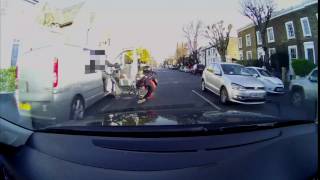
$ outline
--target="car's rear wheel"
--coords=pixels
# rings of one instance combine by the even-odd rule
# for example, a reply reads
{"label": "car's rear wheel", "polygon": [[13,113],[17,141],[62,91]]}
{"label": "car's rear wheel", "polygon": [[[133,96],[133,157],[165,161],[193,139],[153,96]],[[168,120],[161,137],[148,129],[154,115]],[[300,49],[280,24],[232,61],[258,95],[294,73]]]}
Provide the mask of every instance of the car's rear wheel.
{"label": "car's rear wheel", "polygon": [[79,96],[76,96],[73,100],[71,104],[70,119],[71,120],[82,120],[84,118],[84,114],[85,108],[83,99]]}
{"label": "car's rear wheel", "polygon": [[206,87],[204,79],[201,84],[201,89],[204,93],[206,91]]}
{"label": "car's rear wheel", "polygon": [[291,104],[296,107],[299,107],[303,105],[305,98],[303,91],[299,89],[294,90],[291,94]]}
{"label": "car's rear wheel", "polygon": [[228,93],[226,89],[226,88],[223,87],[220,92],[220,102],[223,104],[227,104],[229,100]]}

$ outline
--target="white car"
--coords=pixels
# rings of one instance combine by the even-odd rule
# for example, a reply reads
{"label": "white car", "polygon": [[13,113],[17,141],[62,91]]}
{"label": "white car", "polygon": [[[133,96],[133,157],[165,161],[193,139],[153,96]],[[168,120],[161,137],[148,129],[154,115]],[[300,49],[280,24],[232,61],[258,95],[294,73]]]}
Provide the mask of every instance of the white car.
{"label": "white car", "polygon": [[214,64],[207,66],[204,71],[202,77],[202,91],[209,90],[214,93],[220,96],[220,101],[223,105],[230,101],[242,104],[261,104],[265,103],[266,93],[264,85],[260,81],[253,77],[247,72],[246,68],[238,64],[226,63],[214,63]]}
{"label": "white car", "polygon": [[278,78],[274,76],[268,71],[262,68],[256,67],[247,67],[248,72],[259,80],[264,84],[265,88],[265,90],[269,93],[279,94],[283,94],[285,92],[284,89],[284,83]]}
{"label": "white car", "polygon": [[295,106],[301,106],[303,103],[308,102],[317,102],[318,98],[318,67],[310,72],[310,74],[303,78],[292,80],[289,87],[290,91],[290,97],[291,103]]}

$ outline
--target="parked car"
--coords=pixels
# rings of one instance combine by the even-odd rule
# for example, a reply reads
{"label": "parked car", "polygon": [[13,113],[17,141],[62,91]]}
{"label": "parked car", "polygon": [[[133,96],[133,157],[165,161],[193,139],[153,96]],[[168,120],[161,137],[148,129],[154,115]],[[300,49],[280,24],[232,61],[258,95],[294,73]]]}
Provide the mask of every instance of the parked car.
{"label": "parked car", "polygon": [[253,77],[247,72],[246,68],[238,64],[226,63],[213,63],[205,68],[202,77],[202,91],[209,90],[216,94],[220,97],[220,101],[223,105],[230,101],[242,104],[261,104],[265,103],[266,92],[263,84],[257,79]]}
{"label": "parked car", "polygon": [[180,68],[176,65],[173,65],[171,69],[174,70],[178,70]]}
{"label": "parked car", "polygon": [[43,125],[55,124],[62,121],[83,119],[86,108],[90,106],[102,98],[106,95],[103,86],[102,72],[94,69],[95,67],[92,62],[90,64],[90,50],[84,49],[80,47],[63,43],[61,43],[44,46],[39,44],[24,54],[18,63],[18,87],[17,92],[20,114],[26,118],[32,118],[33,122]]}
{"label": "parked car", "polygon": [[290,91],[290,97],[291,103],[295,106],[300,106],[304,104],[304,103],[308,101],[313,102],[317,102],[318,100],[318,68],[315,68],[315,69],[311,71],[309,75],[303,78],[292,80],[289,87]]}
{"label": "parked car", "polygon": [[265,87],[265,90],[269,93],[279,94],[283,94],[285,92],[284,89],[284,83],[278,78],[274,76],[268,71],[262,68],[256,67],[248,67],[246,68],[251,75],[255,77],[263,83]]}
{"label": "parked car", "polygon": [[205,66],[201,64],[195,64],[192,68],[192,72],[191,70],[192,74],[198,75],[196,74],[202,74],[205,68]]}

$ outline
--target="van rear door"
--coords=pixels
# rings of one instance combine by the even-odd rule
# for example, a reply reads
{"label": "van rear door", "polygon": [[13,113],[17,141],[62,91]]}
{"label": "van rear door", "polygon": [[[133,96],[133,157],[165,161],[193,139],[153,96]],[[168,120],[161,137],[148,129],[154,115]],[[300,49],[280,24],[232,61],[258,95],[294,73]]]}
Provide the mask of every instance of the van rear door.
{"label": "van rear door", "polygon": [[52,57],[52,52],[56,52],[50,45],[39,48],[30,50],[30,51],[24,54],[18,64],[18,93],[20,101],[52,101],[52,95],[54,79],[54,65],[55,57]]}

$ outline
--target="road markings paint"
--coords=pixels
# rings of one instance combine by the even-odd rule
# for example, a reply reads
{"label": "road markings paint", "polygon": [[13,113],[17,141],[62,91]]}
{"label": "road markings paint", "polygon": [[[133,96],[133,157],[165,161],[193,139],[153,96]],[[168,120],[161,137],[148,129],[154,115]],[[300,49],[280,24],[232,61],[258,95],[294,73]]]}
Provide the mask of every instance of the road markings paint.
{"label": "road markings paint", "polygon": [[213,107],[220,111],[221,109],[222,111],[222,109],[212,102],[200,94],[194,90],[192,90],[193,93],[197,95],[212,106]]}

